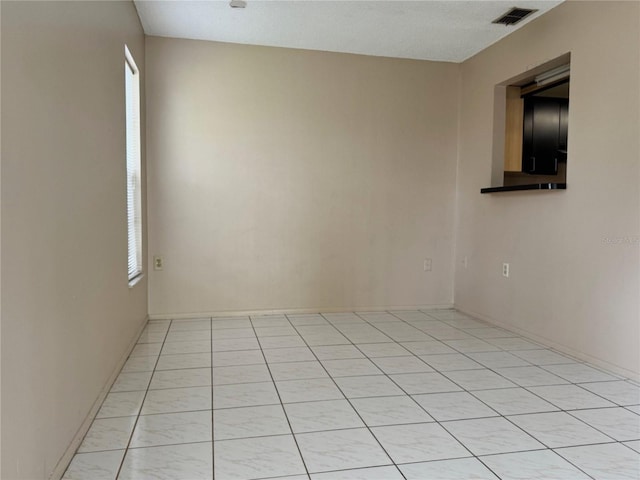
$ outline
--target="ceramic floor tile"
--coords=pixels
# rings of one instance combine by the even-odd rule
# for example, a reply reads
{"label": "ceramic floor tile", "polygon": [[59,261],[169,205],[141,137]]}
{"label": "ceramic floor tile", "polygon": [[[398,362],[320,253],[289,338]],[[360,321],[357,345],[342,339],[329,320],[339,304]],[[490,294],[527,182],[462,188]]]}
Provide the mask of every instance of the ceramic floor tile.
{"label": "ceramic floor tile", "polygon": [[396,343],[374,343],[368,344],[356,344],[356,347],[368,357],[371,358],[387,357],[400,356],[406,356],[412,354],[406,348]]}
{"label": "ceramic floor tile", "polygon": [[488,342],[504,350],[510,351],[531,350],[536,350],[544,347],[543,346],[534,342],[520,338],[494,338],[492,339],[487,339],[487,343]]}
{"label": "ceramic floor tile", "polygon": [[271,380],[269,370],[265,364],[258,364],[254,365],[213,367],[213,386],[221,385],[243,383],[248,383],[267,382]]}
{"label": "ceramic floor tile", "polygon": [[402,395],[404,392],[386,376],[380,375],[370,375],[372,376],[350,377],[342,377],[334,379],[347,398],[362,398],[369,397]]}
{"label": "ceramic floor tile", "polygon": [[172,388],[177,388],[199,386],[206,386],[211,385],[211,368],[194,368],[192,369],[171,370],[161,371],[156,371],[153,375],[149,388],[150,390]]}
{"label": "ceramic floor tile", "polygon": [[153,372],[149,371],[145,371],[143,372],[123,372],[119,374],[111,388],[110,392],[140,391],[146,390]]}
{"label": "ceramic floor tile", "polygon": [[472,359],[488,368],[520,367],[521,366],[530,366],[530,363],[508,352],[500,351],[502,352],[487,352],[469,353],[468,356],[472,358]]}
{"label": "ceramic floor tile", "polygon": [[545,448],[542,444],[504,418],[487,418],[481,419],[454,421],[443,423],[443,426],[475,455],[483,455],[513,452]]}
{"label": "ceramic floor tile", "polygon": [[555,386],[550,386],[530,387],[528,390],[541,397],[563,410],[568,410],[590,408],[607,407],[614,406],[614,404],[605,399],[586,390],[582,386],[574,385],[557,385]]}
{"label": "ceramic floor tile", "polygon": [[279,336],[298,335],[298,333],[294,327],[290,325],[285,326],[271,327],[256,327],[255,330],[256,333],[259,338],[274,336]]}
{"label": "ceramic floor tile", "polygon": [[214,338],[212,342],[212,351],[215,352],[231,351],[248,350],[255,350],[260,348],[257,338],[247,338],[225,339],[216,339]]}
{"label": "ceramic floor tile", "polygon": [[389,313],[383,312],[356,312],[358,316],[373,324],[379,323],[392,322],[400,322],[400,319]]}
{"label": "ceramic floor tile", "polygon": [[550,448],[554,448],[610,442],[612,439],[594,429],[586,424],[564,412],[553,412],[551,413],[546,413],[510,416],[509,420]]}
{"label": "ceramic floor tile", "polygon": [[142,372],[149,371],[153,371],[156,365],[158,358],[154,356],[141,356],[139,357],[131,357],[127,360],[122,369],[122,373]]}
{"label": "ceramic floor tile", "polygon": [[640,455],[632,450],[621,444],[617,443],[609,444],[564,448],[556,450],[557,453],[589,475],[596,480],[637,480],[640,476]]}
{"label": "ceramic floor tile", "polygon": [[291,435],[216,441],[214,450],[215,458],[215,478],[222,480],[243,480],[285,476],[290,475],[305,474],[305,468],[293,438]]}
{"label": "ceramic floor tile", "polygon": [[123,458],[125,450],[115,450],[102,452],[84,453],[75,455],[63,476],[63,480],[115,480]]}
{"label": "ceramic floor tile", "polygon": [[212,331],[212,337],[213,341],[224,339],[251,338],[256,338],[256,333],[253,328],[232,328],[230,329],[216,329]]}
{"label": "ceramic floor tile", "polygon": [[364,358],[364,354],[362,352],[352,345],[337,345],[333,346],[318,346],[312,347],[312,350],[319,360],[347,359]]}
{"label": "ceramic floor tile", "polygon": [[341,359],[337,360],[325,360],[321,362],[332,377],[360,376],[369,375],[381,375],[382,371],[372,362],[368,359]]}
{"label": "ceramic floor tile", "polygon": [[640,440],[635,440],[637,441],[630,441],[624,442],[625,445],[637,452],[640,453]]}
{"label": "ceramic floor tile", "polygon": [[329,472],[314,474],[311,475],[311,480],[404,480],[404,478],[397,468],[392,466],[385,466],[383,467],[372,467],[368,468],[344,470],[333,472]]}
{"label": "ceramic floor tile", "polygon": [[170,333],[176,331],[199,330],[211,330],[211,319],[189,320],[183,320],[181,319],[172,321],[169,331]]}
{"label": "ceramic floor tile", "polygon": [[383,446],[395,463],[403,463],[416,462],[467,457],[472,455],[462,445],[439,425],[434,423],[376,427],[372,428],[373,433]]}
{"label": "ceramic floor tile", "polygon": [[186,444],[145,448],[128,449],[118,480],[205,480],[213,480],[213,459],[211,443],[197,443],[193,444]]}
{"label": "ceramic floor tile", "polygon": [[557,407],[522,388],[515,388],[511,389],[483,390],[474,391],[473,395],[481,400],[502,415],[514,415],[558,411]]}
{"label": "ceramic floor tile", "polygon": [[504,480],[586,480],[590,478],[574,466],[552,451],[550,450],[537,450],[539,451],[523,452],[485,456],[480,459]]}
{"label": "ceramic floor tile", "polygon": [[475,337],[482,339],[511,338],[514,337],[518,337],[518,335],[514,333],[504,329],[496,327],[480,327],[478,328],[464,329],[465,332],[470,334]]}
{"label": "ceramic floor tile", "polygon": [[399,465],[399,467],[407,480],[424,480],[428,479],[447,480],[497,480],[498,478],[479,461],[475,458],[462,458],[451,460],[442,460],[427,462]]}
{"label": "ceramic floor tile", "polygon": [[355,343],[375,343],[394,342],[389,336],[377,331],[375,332],[369,332],[365,333],[357,332],[343,332],[343,334],[350,342]]}
{"label": "ceramic floor tile", "polygon": [[360,398],[353,399],[350,401],[368,426],[378,426],[433,422],[433,419],[408,396],[403,396]]}
{"label": "ceramic floor tile", "polygon": [[443,372],[461,370],[484,369],[484,367],[466,356],[458,353],[453,354],[421,355],[420,358],[437,371]]}
{"label": "ceramic floor tile", "polygon": [[161,355],[158,360],[156,370],[169,370],[195,368],[204,368],[211,367],[211,355],[208,351],[201,353],[182,354],[166,355]]}
{"label": "ceramic floor tile", "polygon": [[145,395],[145,391],[138,391],[134,392],[119,392],[109,393],[105,399],[96,417],[97,418],[124,417],[127,416],[136,416],[139,412]]}
{"label": "ceramic floor tile", "polygon": [[292,403],[313,401],[339,399],[343,399],[344,397],[333,381],[329,378],[321,378],[319,379],[309,379],[282,381],[276,382],[277,388],[283,403]]}
{"label": "ceramic floor tile", "polygon": [[321,378],[329,377],[320,362],[314,361],[309,361],[307,362],[279,363],[270,365],[270,370],[275,381],[295,380]]}
{"label": "ceramic floor tile", "polygon": [[525,387],[553,385],[567,384],[567,381],[542,369],[542,368],[534,366],[527,367],[520,367],[500,368],[494,369],[497,373],[507,378],[518,385]]}
{"label": "ceramic floor tile", "polygon": [[461,388],[441,374],[436,372],[425,373],[403,374],[390,375],[390,378],[402,388],[406,393],[411,394],[436,393],[460,391]]}
{"label": "ceramic floor tile", "polygon": [[456,353],[456,351],[447,345],[442,342],[438,341],[424,341],[420,342],[403,342],[400,344],[412,353],[416,355],[426,355],[437,354]]}
{"label": "ceramic floor tile", "polygon": [[227,318],[213,318],[211,325],[212,330],[217,330],[241,328],[252,328],[252,324],[247,317],[243,317],[231,318],[225,317]]}
{"label": "ceramic floor tile", "polygon": [[130,357],[143,356],[158,356],[163,345],[162,343],[140,343],[136,344],[130,354]]}
{"label": "ceramic floor tile", "polygon": [[267,436],[287,434],[291,433],[290,428],[281,405],[268,405],[264,406],[234,408],[224,409],[215,411],[213,419],[214,425],[214,440],[221,440]]}
{"label": "ceramic floor tile", "polygon": [[287,415],[294,433],[299,433],[363,427],[365,426],[347,400],[329,400],[327,401],[296,403],[285,404],[285,407]]}
{"label": "ceramic floor tile", "polygon": [[457,420],[499,416],[496,412],[477,399],[467,392],[458,392],[454,393],[440,393],[421,395],[414,395],[413,398],[434,418],[439,421]]}
{"label": "ceramic floor tile", "polygon": [[166,342],[162,349],[162,355],[173,354],[200,353],[205,352],[211,352],[211,340],[200,340],[196,341],[186,341]]}
{"label": "ceramic floor tile", "polygon": [[354,313],[346,313],[323,313],[321,314],[329,323],[334,324],[344,324],[351,323],[366,324],[365,320],[359,317]]}
{"label": "ceramic floor tile", "polygon": [[425,314],[417,310],[402,310],[394,311],[396,310],[388,312],[391,314],[403,320],[408,322],[415,321],[428,321],[431,319]]}
{"label": "ceramic floor tile", "polygon": [[280,402],[273,382],[266,382],[264,383],[254,383],[216,386],[213,390],[213,403],[214,409],[279,404]]}
{"label": "ceramic floor tile", "polygon": [[[444,343],[454,349],[460,352],[465,353],[496,351],[500,350],[499,347],[486,341],[473,338],[468,339],[454,340],[445,340]],[[497,340],[511,340],[509,339],[492,339],[492,341]],[[432,353],[438,353],[437,351]]]}
{"label": "ceramic floor tile", "polygon": [[264,350],[264,356],[266,357],[266,361],[271,364],[276,363],[293,362],[312,361],[316,360],[316,358],[311,350],[307,347],[293,347],[289,348],[269,349]]}
{"label": "ceramic floor tile", "polygon": [[195,341],[211,341],[211,330],[180,330],[178,331],[173,331],[168,334],[165,340],[170,343],[176,342]]}
{"label": "ceramic floor tile", "polygon": [[[429,335],[434,338],[441,341],[471,339],[476,338],[471,335],[463,331],[453,327],[442,324],[444,326],[439,326],[435,327],[431,326],[426,326],[420,329]],[[420,328],[419,326],[416,327]]]}
{"label": "ceramic floor tile", "polygon": [[308,335],[303,337],[305,341],[309,346],[338,345],[343,345],[351,343],[347,338],[341,335]]}
{"label": "ceramic floor tile", "polygon": [[137,417],[120,417],[116,418],[96,419],[92,424],[81,444],[78,450],[79,453],[93,452],[109,450],[117,450],[126,448]]}
{"label": "ceramic floor tile", "polygon": [[309,472],[314,473],[346,469],[388,465],[392,463],[371,433],[366,429],[352,429],[348,430],[338,430],[323,432],[297,434],[296,438]]}
{"label": "ceramic floor tile", "polygon": [[414,373],[433,372],[433,369],[416,356],[405,356],[401,357],[383,357],[374,359],[373,361],[384,373],[389,374]]}
{"label": "ceramic floor tile", "polygon": [[166,331],[159,331],[155,332],[151,331],[143,331],[138,339],[137,344],[158,343],[162,343],[165,339],[166,335]]}
{"label": "ceramic floor tile", "polygon": [[464,329],[472,329],[488,327],[488,324],[479,320],[474,319],[467,316],[468,317],[460,317],[449,319],[442,320],[447,324],[457,328]]}
{"label": "ceramic floor tile", "polygon": [[634,385],[628,382],[622,381],[613,381],[611,382],[603,382],[587,383],[580,385],[584,388],[610,401],[622,406],[640,405],[640,387]]}
{"label": "ceramic floor tile", "polygon": [[147,393],[141,412],[142,415],[193,411],[200,410],[210,410],[212,407],[212,397],[211,388],[207,386],[203,387],[177,388],[158,390],[152,390]]}
{"label": "ceramic floor tile", "polygon": [[618,377],[605,373],[590,366],[578,363],[570,364],[548,365],[543,368],[544,369],[572,383],[598,382],[618,379]]}
{"label": "ceramic floor tile", "polygon": [[300,336],[296,335],[297,336],[288,336],[268,337],[264,337],[260,339],[260,344],[263,349],[283,348],[292,347],[302,347],[307,346]]}
{"label": "ceramic floor tile", "polygon": [[609,408],[582,410],[571,412],[572,415],[618,441],[640,440],[640,416],[621,407]]}
{"label": "ceramic floor tile", "polygon": [[328,321],[319,314],[302,314],[298,315],[286,315],[290,323],[295,326],[318,325],[327,325]]}
{"label": "ceramic floor tile", "polygon": [[296,327],[296,331],[303,337],[313,335],[324,335],[328,336],[335,335],[340,335],[339,330],[335,327],[331,325],[313,325],[311,326],[302,326]]}
{"label": "ceramic floor tile", "polygon": [[215,367],[244,365],[261,364],[266,363],[260,350],[242,350],[238,351],[212,352],[212,365]]}
{"label": "ceramic floor tile", "polygon": [[186,412],[140,416],[137,423],[131,439],[130,448],[157,446],[201,442],[210,442],[212,438],[212,411],[204,411]]}
{"label": "ceramic floor tile", "polygon": [[466,370],[445,372],[445,375],[457,384],[467,390],[474,390],[493,389],[515,387],[517,386],[510,381],[490,370],[485,369],[481,370]]}
{"label": "ceramic floor tile", "polygon": [[533,350],[521,350],[511,351],[511,353],[525,360],[534,365],[548,365],[570,363],[577,363],[573,359],[550,350],[544,349],[537,349]]}

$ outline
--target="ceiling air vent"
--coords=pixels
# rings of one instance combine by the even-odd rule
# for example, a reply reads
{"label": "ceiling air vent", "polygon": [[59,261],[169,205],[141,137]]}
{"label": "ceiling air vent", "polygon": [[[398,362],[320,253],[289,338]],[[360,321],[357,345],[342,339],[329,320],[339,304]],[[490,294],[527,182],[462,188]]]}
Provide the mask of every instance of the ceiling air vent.
{"label": "ceiling air vent", "polygon": [[496,19],[491,23],[497,24],[501,24],[509,26],[514,25],[518,23],[531,14],[537,11],[536,9],[526,9],[514,7],[507,12]]}

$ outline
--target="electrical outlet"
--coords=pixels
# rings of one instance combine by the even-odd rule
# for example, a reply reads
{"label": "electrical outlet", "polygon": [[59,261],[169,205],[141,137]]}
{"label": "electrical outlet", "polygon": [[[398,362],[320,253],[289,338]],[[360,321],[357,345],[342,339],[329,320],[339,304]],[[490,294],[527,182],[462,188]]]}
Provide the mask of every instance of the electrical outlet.
{"label": "electrical outlet", "polygon": [[468,268],[468,257],[466,256],[464,256],[462,264],[463,264],[463,268],[466,269]]}
{"label": "electrical outlet", "polygon": [[424,271],[431,271],[432,269],[432,259],[430,258],[426,258],[423,265]]}
{"label": "electrical outlet", "polygon": [[503,263],[502,270],[502,274],[503,276],[508,278],[509,276],[510,267],[509,263]]}
{"label": "electrical outlet", "polygon": [[159,255],[154,255],[153,258],[153,269],[157,271],[159,271],[163,270],[163,257]]}

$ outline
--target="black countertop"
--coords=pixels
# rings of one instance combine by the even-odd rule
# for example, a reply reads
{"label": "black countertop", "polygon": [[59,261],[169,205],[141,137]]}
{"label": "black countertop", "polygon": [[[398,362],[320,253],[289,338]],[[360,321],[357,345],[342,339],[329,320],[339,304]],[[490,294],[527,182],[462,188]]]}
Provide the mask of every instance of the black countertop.
{"label": "black countertop", "polygon": [[566,190],[567,187],[567,183],[533,183],[535,184],[515,185],[496,187],[492,187],[482,188],[481,191],[482,194],[488,193],[511,192],[515,191],[532,190]]}

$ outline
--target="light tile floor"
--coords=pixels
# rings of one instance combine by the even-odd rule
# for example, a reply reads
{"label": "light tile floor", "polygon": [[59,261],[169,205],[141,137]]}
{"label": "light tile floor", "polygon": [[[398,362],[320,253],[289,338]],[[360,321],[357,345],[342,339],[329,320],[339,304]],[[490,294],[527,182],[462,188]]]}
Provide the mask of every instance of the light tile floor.
{"label": "light tile floor", "polygon": [[414,311],[213,318],[149,322],[63,478],[70,480],[158,479],[177,480],[305,479],[309,480],[364,479],[603,479],[640,479],[640,385],[611,374],[453,310]]}

